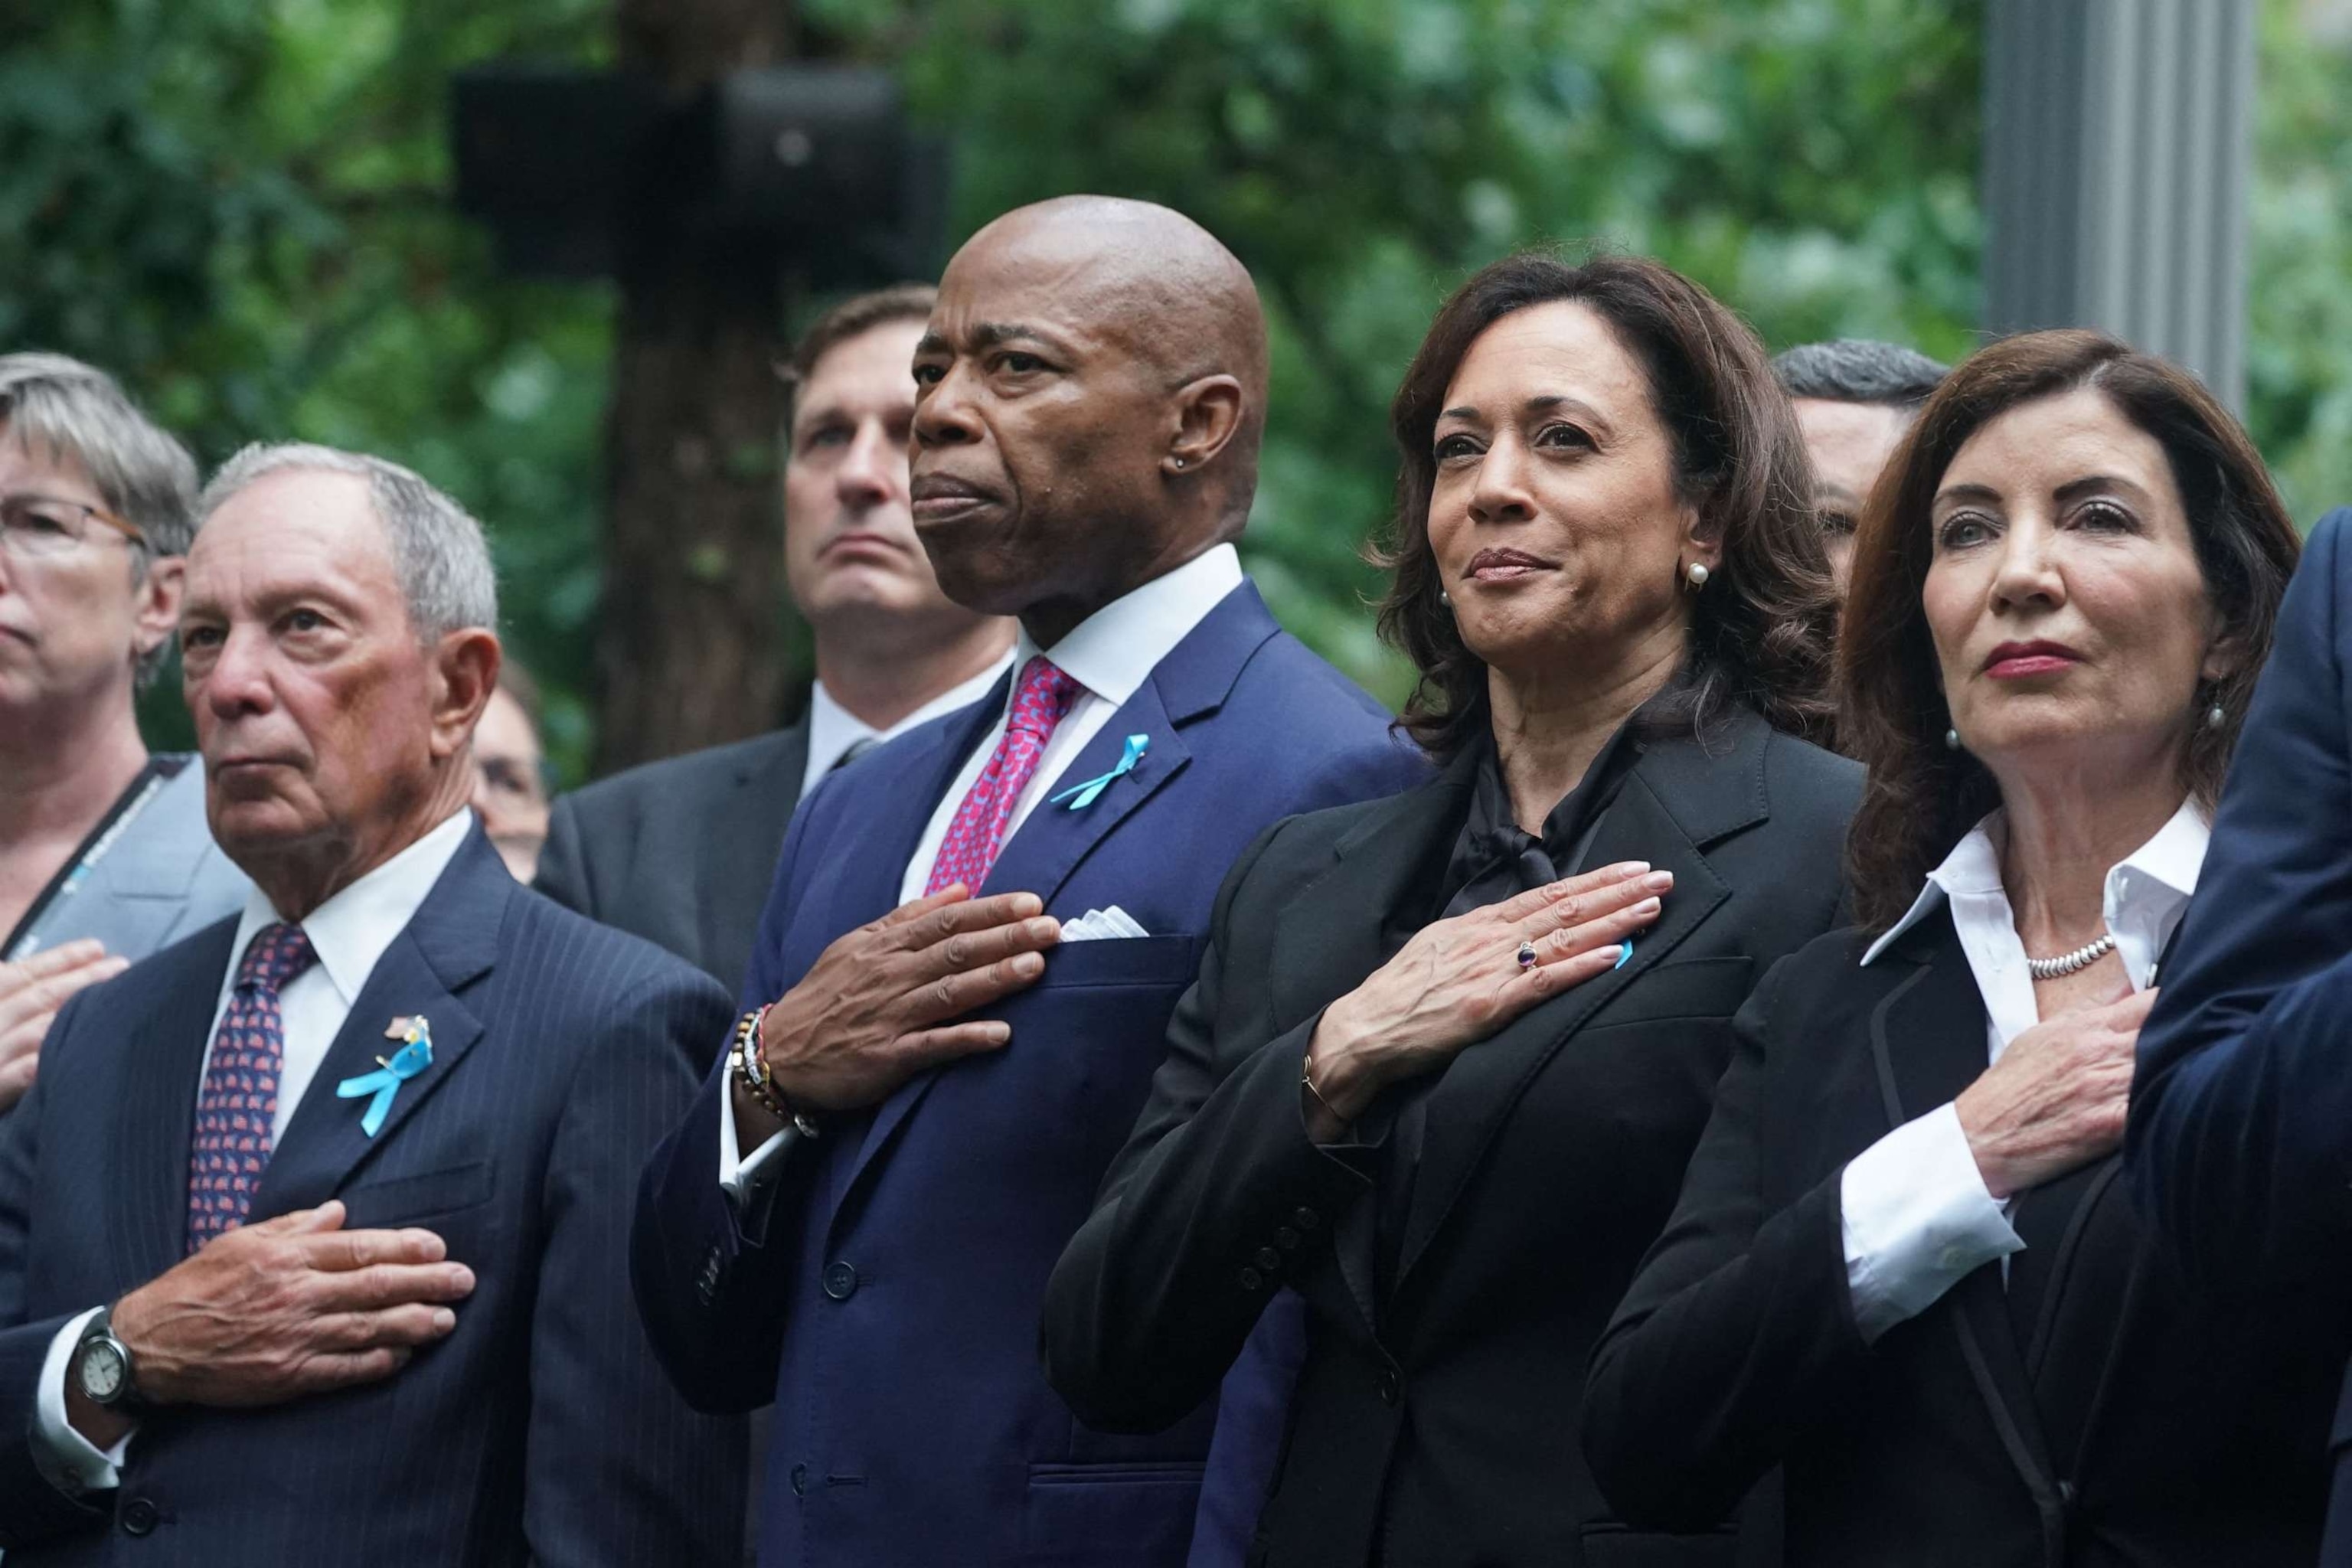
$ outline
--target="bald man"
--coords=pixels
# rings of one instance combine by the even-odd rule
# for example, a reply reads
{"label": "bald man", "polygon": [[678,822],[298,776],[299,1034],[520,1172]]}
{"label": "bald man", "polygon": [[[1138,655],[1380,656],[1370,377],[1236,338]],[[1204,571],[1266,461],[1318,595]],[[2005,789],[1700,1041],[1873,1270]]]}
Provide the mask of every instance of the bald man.
{"label": "bald man", "polygon": [[[981,703],[892,742],[824,780],[793,819],[726,1056],[646,1174],[635,1237],[635,1283],[656,1350],[691,1403],[719,1412],[776,1403],[760,1561],[804,1568],[975,1563],[1178,1568],[1190,1545],[1213,1407],[1153,1436],[1104,1435],[1081,1426],[1044,1383],[1035,1345],[1045,1283],[1143,1102],[1227,868],[1281,817],[1410,787],[1423,766],[1388,733],[1388,714],[1276,625],[1234,553],[1254,492],[1265,398],[1265,327],[1249,275],[1213,237],[1166,208],[1086,196],[1017,210],[982,230],[952,260],[916,355],[911,491],[916,526],[947,595],[973,610],[1018,617],[1013,668]],[[1287,1393],[1248,1361],[1227,1385],[1225,1447],[1268,1448]],[[1281,1258],[1235,1258],[1236,1289],[1278,1288]]]}

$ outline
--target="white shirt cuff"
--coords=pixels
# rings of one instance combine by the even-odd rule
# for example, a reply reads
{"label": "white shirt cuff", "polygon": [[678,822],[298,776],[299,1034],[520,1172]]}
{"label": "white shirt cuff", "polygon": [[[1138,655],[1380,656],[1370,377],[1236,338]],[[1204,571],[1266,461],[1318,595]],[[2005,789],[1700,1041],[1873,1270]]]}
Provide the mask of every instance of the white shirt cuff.
{"label": "white shirt cuff", "polygon": [[89,1326],[101,1309],[94,1308],[68,1322],[50,1342],[37,1392],[36,1429],[37,1443],[53,1468],[84,1490],[110,1489],[119,1486],[119,1473],[130,1439],[129,1433],[109,1449],[100,1451],[70,1425],[67,1410],[65,1383],[73,1354]]}
{"label": "white shirt cuff", "polygon": [[794,1141],[794,1133],[789,1127],[771,1136],[747,1156],[740,1154],[730,1087],[723,1095],[719,1130],[719,1185],[739,1208],[774,1175],[773,1167],[785,1149]]}
{"label": "white shirt cuff", "polygon": [[2023,1245],[1982,1179],[1954,1106],[1949,1103],[1888,1133],[1843,1169],[1841,1185],[1843,1244],[1855,1320],[1864,1342],[1874,1342],[1890,1328],[1920,1313],[1977,1268],[2022,1249]]}

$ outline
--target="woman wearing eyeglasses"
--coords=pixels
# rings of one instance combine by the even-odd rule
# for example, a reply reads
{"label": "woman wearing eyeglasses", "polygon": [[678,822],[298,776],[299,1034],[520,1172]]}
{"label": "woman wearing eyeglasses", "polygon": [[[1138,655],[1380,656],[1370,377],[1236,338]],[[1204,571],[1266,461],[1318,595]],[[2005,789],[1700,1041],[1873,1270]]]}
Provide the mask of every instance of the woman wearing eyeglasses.
{"label": "woman wearing eyeglasses", "polygon": [[150,755],[135,722],[134,691],[163,662],[177,620],[184,554],[194,528],[194,463],[178,443],[146,419],[105,374],[59,355],[0,355],[0,1112],[29,1088],[47,1021],[69,995],[241,905],[246,881],[212,842],[205,819],[202,770],[186,755]]}

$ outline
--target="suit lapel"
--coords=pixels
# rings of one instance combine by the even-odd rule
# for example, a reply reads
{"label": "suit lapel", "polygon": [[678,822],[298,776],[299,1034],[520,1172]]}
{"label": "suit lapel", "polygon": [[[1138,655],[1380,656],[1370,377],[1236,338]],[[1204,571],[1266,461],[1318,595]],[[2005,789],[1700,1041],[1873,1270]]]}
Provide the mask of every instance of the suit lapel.
{"label": "suit lapel", "polygon": [[[1071,874],[1106,837],[1174,779],[1192,755],[1181,731],[1217,710],[1252,652],[1279,630],[1253,587],[1246,584],[1229,594],[1167,655],[1047,791],[999,854],[980,892],[1034,891],[1050,907]],[[869,1124],[846,1178],[836,1185],[833,1215],[836,1219],[850,1194],[948,1068],[935,1068],[912,1077],[883,1103]],[[931,803],[916,825],[917,838],[971,754],[1001,720],[1013,671],[977,711],[976,722],[952,753],[942,777],[919,798]],[[1075,812],[1051,803],[1051,795],[1107,773],[1119,759],[1128,734],[1148,734],[1150,748],[1134,771],[1114,781],[1092,805]],[[911,841],[889,865],[903,868],[917,847]]]}
{"label": "suit lapel", "polygon": [[[701,952],[713,954],[749,951],[747,933],[756,931],[769,895],[785,829],[800,795],[810,741],[805,719],[777,735],[777,743],[740,771],[708,829],[699,834],[698,865],[695,886],[702,890],[698,911]],[[727,977],[728,984],[740,988],[743,978],[740,973]]]}
{"label": "suit lapel", "polygon": [[174,972],[158,990],[168,1003],[157,1011],[150,1039],[139,1043],[117,1069],[124,1075],[116,1114],[118,1175],[107,1211],[122,1278],[136,1282],[152,1279],[181,1260],[185,1252],[188,1178],[195,1103],[215,1009],[231,963],[237,923],[234,919],[214,926],[159,962],[173,964]]}
{"label": "suit lapel", "polygon": [[[483,1035],[483,1026],[459,994],[494,966],[506,903],[518,891],[477,826],[404,930],[385,948],[296,1109],[264,1174],[249,1216],[254,1221],[315,1205],[334,1195],[369,1155],[398,1136],[401,1127],[453,1074]],[[402,1084],[378,1132],[371,1139],[360,1126],[366,1101],[338,1098],[337,1084],[374,1071],[398,1043],[385,1037],[393,1018],[421,1015],[430,1022],[432,1061],[421,1073]]]}
{"label": "suit lapel", "polygon": [[[1916,965],[1914,974],[1896,984],[1872,1013],[1871,1042],[1889,1131],[1948,1104],[1986,1070],[1987,1015],[1947,908],[1913,930],[1885,956]],[[1944,1298],[1951,1309],[1946,1315],[1964,1362],[2006,1451],[2047,1522],[2056,1507],[2051,1461],[1997,1263],[1973,1270]]]}
{"label": "suit lapel", "polygon": [[1396,1282],[1400,1290],[1452,1210],[1480,1161],[1529,1084],[1576,1030],[1670,954],[1729,897],[1730,889],[1709,867],[1690,836],[1655,794],[1647,754],[1628,776],[1595,835],[1586,864],[1594,869],[1624,859],[1643,859],[1676,879],[1658,921],[1634,940],[1634,954],[1625,965],[1551,999],[1455,1057],[1429,1097],[1423,1152],[1398,1258]]}
{"label": "suit lapel", "polygon": [[[1437,779],[1377,807],[1333,848],[1335,864],[1325,875],[1299,888],[1276,922],[1273,948],[1266,970],[1273,991],[1273,1022],[1278,1030],[1295,1026],[1353,988],[1393,956],[1428,919],[1429,890],[1442,872],[1464,817],[1478,760],[1475,750],[1455,758]],[[1338,1270],[1368,1339],[1377,1326],[1376,1204],[1369,1199],[1345,1206],[1335,1221],[1334,1251]],[[1288,913],[1302,903],[1313,907],[1312,920]]]}

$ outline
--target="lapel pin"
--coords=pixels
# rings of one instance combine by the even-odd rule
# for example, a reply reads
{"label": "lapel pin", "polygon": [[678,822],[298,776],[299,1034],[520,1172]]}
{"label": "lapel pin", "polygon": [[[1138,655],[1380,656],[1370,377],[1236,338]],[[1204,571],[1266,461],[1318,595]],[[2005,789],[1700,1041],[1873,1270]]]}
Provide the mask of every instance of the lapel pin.
{"label": "lapel pin", "polygon": [[385,1038],[402,1042],[390,1057],[376,1056],[379,1070],[344,1079],[336,1086],[337,1097],[344,1099],[373,1097],[362,1119],[363,1134],[372,1139],[381,1131],[401,1085],[421,1074],[432,1062],[432,1045],[429,1024],[424,1015],[396,1016],[384,1032]]}
{"label": "lapel pin", "polygon": [[1149,749],[1150,738],[1147,734],[1131,734],[1127,737],[1119,762],[1106,773],[1071,787],[1049,797],[1048,805],[1060,805],[1067,800],[1069,810],[1075,812],[1089,807],[1115,780],[1134,771]]}

